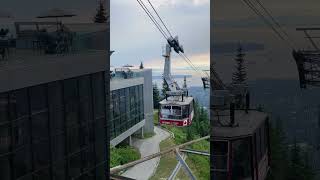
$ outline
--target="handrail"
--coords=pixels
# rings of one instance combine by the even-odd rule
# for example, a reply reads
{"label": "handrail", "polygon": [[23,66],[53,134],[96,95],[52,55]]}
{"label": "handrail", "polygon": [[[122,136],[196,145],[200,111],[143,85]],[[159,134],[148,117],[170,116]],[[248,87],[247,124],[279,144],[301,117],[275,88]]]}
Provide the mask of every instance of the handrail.
{"label": "handrail", "polygon": [[181,148],[197,142],[211,138],[209,137],[211,136],[207,136],[194,140],[169,148],[161,152],[156,153],[145,157],[135,161],[130,162],[126,164],[118,166],[115,167],[110,169],[110,174],[113,174],[128,168],[136,165],[137,164],[141,163],[146,161],[157,157],[162,155],[167,154]]}

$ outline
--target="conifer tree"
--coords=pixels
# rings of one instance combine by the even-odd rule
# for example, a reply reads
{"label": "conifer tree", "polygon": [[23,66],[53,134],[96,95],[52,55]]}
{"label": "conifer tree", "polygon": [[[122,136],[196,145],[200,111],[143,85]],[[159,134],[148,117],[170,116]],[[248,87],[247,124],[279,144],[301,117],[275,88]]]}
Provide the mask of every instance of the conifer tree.
{"label": "conifer tree", "polygon": [[235,59],[236,63],[236,67],[235,65],[236,70],[233,74],[232,79],[232,83],[235,84],[239,84],[246,83],[247,78],[246,69],[244,63],[245,60],[244,59],[245,54],[243,52],[242,47],[240,44],[237,50],[237,54]]}
{"label": "conifer tree", "polygon": [[153,86],[153,100],[154,108],[157,109],[159,108],[160,94],[158,87],[156,83],[154,83]]}
{"label": "conifer tree", "polygon": [[166,92],[170,90],[168,85],[163,76],[162,90],[162,97],[165,98],[166,96]]}
{"label": "conifer tree", "polygon": [[102,0],[100,0],[99,5],[98,9],[97,7],[97,12],[94,18],[94,22],[97,23],[106,23],[107,21],[107,17],[105,8],[103,3]]}
{"label": "conifer tree", "polygon": [[141,62],[139,69],[144,69],[143,63]]}

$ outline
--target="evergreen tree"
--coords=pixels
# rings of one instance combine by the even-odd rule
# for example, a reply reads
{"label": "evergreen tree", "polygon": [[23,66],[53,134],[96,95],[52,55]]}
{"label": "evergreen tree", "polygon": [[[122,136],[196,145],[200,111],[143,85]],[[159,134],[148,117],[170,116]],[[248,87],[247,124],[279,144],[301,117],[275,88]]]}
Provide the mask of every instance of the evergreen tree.
{"label": "evergreen tree", "polygon": [[143,63],[141,62],[139,69],[144,69]]}
{"label": "evergreen tree", "polygon": [[97,23],[105,23],[107,22],[107,18],[106,11],[104,6],[104,2],[103,4],[102,0],[100,0],[99,5],[98,9],[97,7],[97,12],[94,18],[94,22]]}
{"label": "evergreen tree", "polygon": [[289,160],[287,155],[288,153],[288,147],[286,143],[286,139],[282,128],[282,122],[280,118],[277,118],[276,122],[276,126],[274,127],[271,126],[270,131],[270,143],[272,157],[271,160],[271,167],[269,175],[267,179],[270,180],[286,180],[287,176],[289,172]]}
{"label": "evergreen tree", "polygon": [[158,109],[159,108],[160,96],[160,92],[156,83],[154,83],[153,86],[153,104],[155,109]]}
{"label": "evergreen tree", "polygon": [[304,153],[301,147],[296,143],[296,139],[290,149],[288,147],[285,136],[282,129],[282,121],[278,118],[276,123],[276,127],[271,129],[270,135],[271,147],[271,168],[267,180],[314,180],[314,173],[311,167],[309,167],[309,160],[307,154],[307,149]]}
{"label": "evergreen tree", "polygon": [[166,92],[170,90],[168,85],[163,76],[162,90],[162,97],[165,98],[166,94]]}
{"label": "evergreen tree", "polygon": [[245,83],[247,78],[246,69],[244,63],[244,58],[245,54],[241,51],[243,51],[241,46],[240,44],[237,50],[237,54],[235,59],[236,63],[236,70],[233,74],[232,79],[232,83],[234,84],[238,84]]}

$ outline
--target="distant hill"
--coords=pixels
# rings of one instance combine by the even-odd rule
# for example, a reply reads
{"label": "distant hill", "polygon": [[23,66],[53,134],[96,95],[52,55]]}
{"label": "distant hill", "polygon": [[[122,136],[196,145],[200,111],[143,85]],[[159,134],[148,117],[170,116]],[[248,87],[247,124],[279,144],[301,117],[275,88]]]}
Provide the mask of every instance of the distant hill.
{"label": "distant hill", "polygon": [[[193,75],[172,75],[173,78],[184,78],[186,76],[186,78],[191,78],[192,76]],[[153,79],[162,79],[163,78],[161,74],[160,76],[155,75],[157,76],[152,76]]]}

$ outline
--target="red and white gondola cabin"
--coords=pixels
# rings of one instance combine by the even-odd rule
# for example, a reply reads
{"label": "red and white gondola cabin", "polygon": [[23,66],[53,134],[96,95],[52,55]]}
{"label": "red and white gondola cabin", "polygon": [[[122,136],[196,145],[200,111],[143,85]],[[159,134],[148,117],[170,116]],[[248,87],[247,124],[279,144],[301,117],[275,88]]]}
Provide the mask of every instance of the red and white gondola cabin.
{"label": "red and white gondola cabin", "polygon": [[191,125],[194,115],[194,101],[193,97],[185,96],[170,96],[160,102],[159,119],[159,123],[162,124],[173,125],[182,127],[183,126],[187,126]]}

